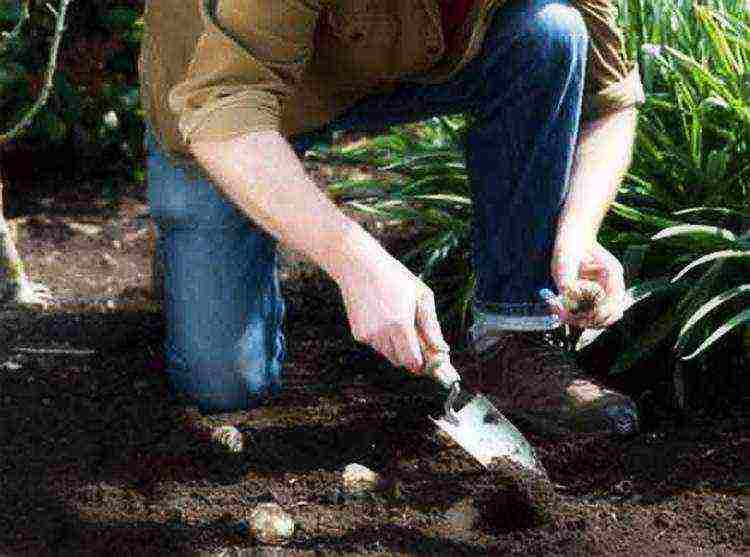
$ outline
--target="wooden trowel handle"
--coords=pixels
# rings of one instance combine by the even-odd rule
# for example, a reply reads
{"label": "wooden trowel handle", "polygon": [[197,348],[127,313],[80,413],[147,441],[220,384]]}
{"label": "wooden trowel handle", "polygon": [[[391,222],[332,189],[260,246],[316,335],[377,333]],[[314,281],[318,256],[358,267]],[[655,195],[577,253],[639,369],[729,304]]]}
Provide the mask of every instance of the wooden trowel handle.
{"label": "wooden trowel handle", "polygon": [[449,348],[442,350],[429,347],[418,333],[422,350],[424,364],[422,373],[433,378],[445,388],[450,390],[456,382],[460,382],[460,376],[450,361],[449,352]]}

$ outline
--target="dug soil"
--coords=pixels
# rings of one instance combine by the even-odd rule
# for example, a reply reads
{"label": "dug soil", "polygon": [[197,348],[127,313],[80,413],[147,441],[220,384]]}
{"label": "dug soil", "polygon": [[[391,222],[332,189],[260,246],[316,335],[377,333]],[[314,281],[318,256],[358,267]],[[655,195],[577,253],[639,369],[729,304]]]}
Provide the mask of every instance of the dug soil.
{"label": "dug soil", "polygon": [[[212,424],[233,424],[246,436],[247,452],[237,457],[222,456],[188,431],[184,410],[169,402],[161,357],[163,327],[158,310],[149,302],[151,240],[142,193],[126,196],[112,207],[91,197],[35,196],[35,208],[13,214],[21,235],[19,246],[32,279],[47,284],[56,301],[44,309],[0,309],[0,555],[210,555],[419,554],[444,555],[742,555],[750,548],[750,410],[745,403],[729,404],[684,416],[670,410],[667,402],[651,399],[640,434],[616,441],[589,436],[551,440],[530,436],[558,494],[553,519],[523,524],[512,510],[490,516],[482,502],[495,488],[492,477],[438,435],[428,417],[440,415],[444,395],[430,381],[411,377],[352,339],[336,284],[302,258],[284,250],[281,267],[287,305],[286,326],[287,349],[283,393],[256,410],[211,416]],[[245,521],[257,503],[276,501],[297,523],[294,536],[283,549],[265,548],[248,534]],[[351,498],[342,491],[342,469],[351,462],[365,465],[388,478],[388,490]],[[411,242],[408,231],[367,224],[394,251]],[[477,365],[458,334],[446,331],[454,350],[453,361],[459,371]]]}

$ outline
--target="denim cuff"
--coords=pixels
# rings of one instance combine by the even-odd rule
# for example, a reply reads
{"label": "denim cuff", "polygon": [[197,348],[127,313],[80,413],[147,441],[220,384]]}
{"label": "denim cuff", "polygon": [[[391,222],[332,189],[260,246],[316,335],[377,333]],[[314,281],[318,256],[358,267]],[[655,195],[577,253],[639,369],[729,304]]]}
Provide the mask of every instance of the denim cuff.
{"label": "denim cuff", "polygon": [[561,319],[555,314],[551,313],[546,302],[531,303],[489,303],[475,302],[472,307],[474,322],[468,331],[470,344],[476,352],[481,353],[495,344],[502,337],[502,333],[508,331],[547,331],[555,329],[561,325]]}

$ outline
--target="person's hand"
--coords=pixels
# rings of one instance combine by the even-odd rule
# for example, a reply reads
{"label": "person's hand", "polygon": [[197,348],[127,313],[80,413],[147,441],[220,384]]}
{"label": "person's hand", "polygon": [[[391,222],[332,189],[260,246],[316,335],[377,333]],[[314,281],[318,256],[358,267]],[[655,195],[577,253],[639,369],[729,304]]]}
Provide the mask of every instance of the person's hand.
{"label": "person's hand", "polygon": [[[552,305],[552,309],[565,322],[580,328],[604,328],[613,324],[623,316],[626,292],[623,268],[621,264],[611,253],[598,243],[594,243],[589,250],[580,249],[581,242],[559,241],[555,248],[552,260],[552,275],[561,297],[584,308],[583,311],[571,312],[560,302]],[[597,295],[588,288],[585,281],[593,281],[601,289]]]}
{"label": "person's hand", "polygon": [[391,255],[381,254],[365,265],[353,265],[337,280],[343,297],[351,330],[355,340],[371,346],[398,367],[405,367],[414,374],[422,373],[424,361],[422,345],[426,355],[433,353],[447,353],[449,348],[443,337],[436,313],[433,291]]}

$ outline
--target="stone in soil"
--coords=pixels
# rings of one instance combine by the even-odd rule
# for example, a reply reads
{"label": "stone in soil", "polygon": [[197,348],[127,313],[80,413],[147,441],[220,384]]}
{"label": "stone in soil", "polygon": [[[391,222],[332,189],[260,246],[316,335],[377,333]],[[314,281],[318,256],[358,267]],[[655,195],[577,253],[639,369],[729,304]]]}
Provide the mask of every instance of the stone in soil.
{"label": "stone in soil", "polygon": [[269,545],[280,545],[285,543],[290,540],[294,533],[295,524],[292,518],[276,503],[262,503],[255,508],[250,515],[248,522],[250,531],[255,538],[262,543]]}
{"label": "stone in soil", "polygon": [[375,491],[380,488],[382,481],[380,475],[364,466],[356,463],[346,465],[342,475],[344,490],[349,494],[356,495]]}
{"label": "stone in soil", "polygon": [[233,426],[219,426],[221,427],[216,427],[211,430],[211,438],[217,446],[231,453],[241,453],[244,448],[244,443],[242,433]]}

